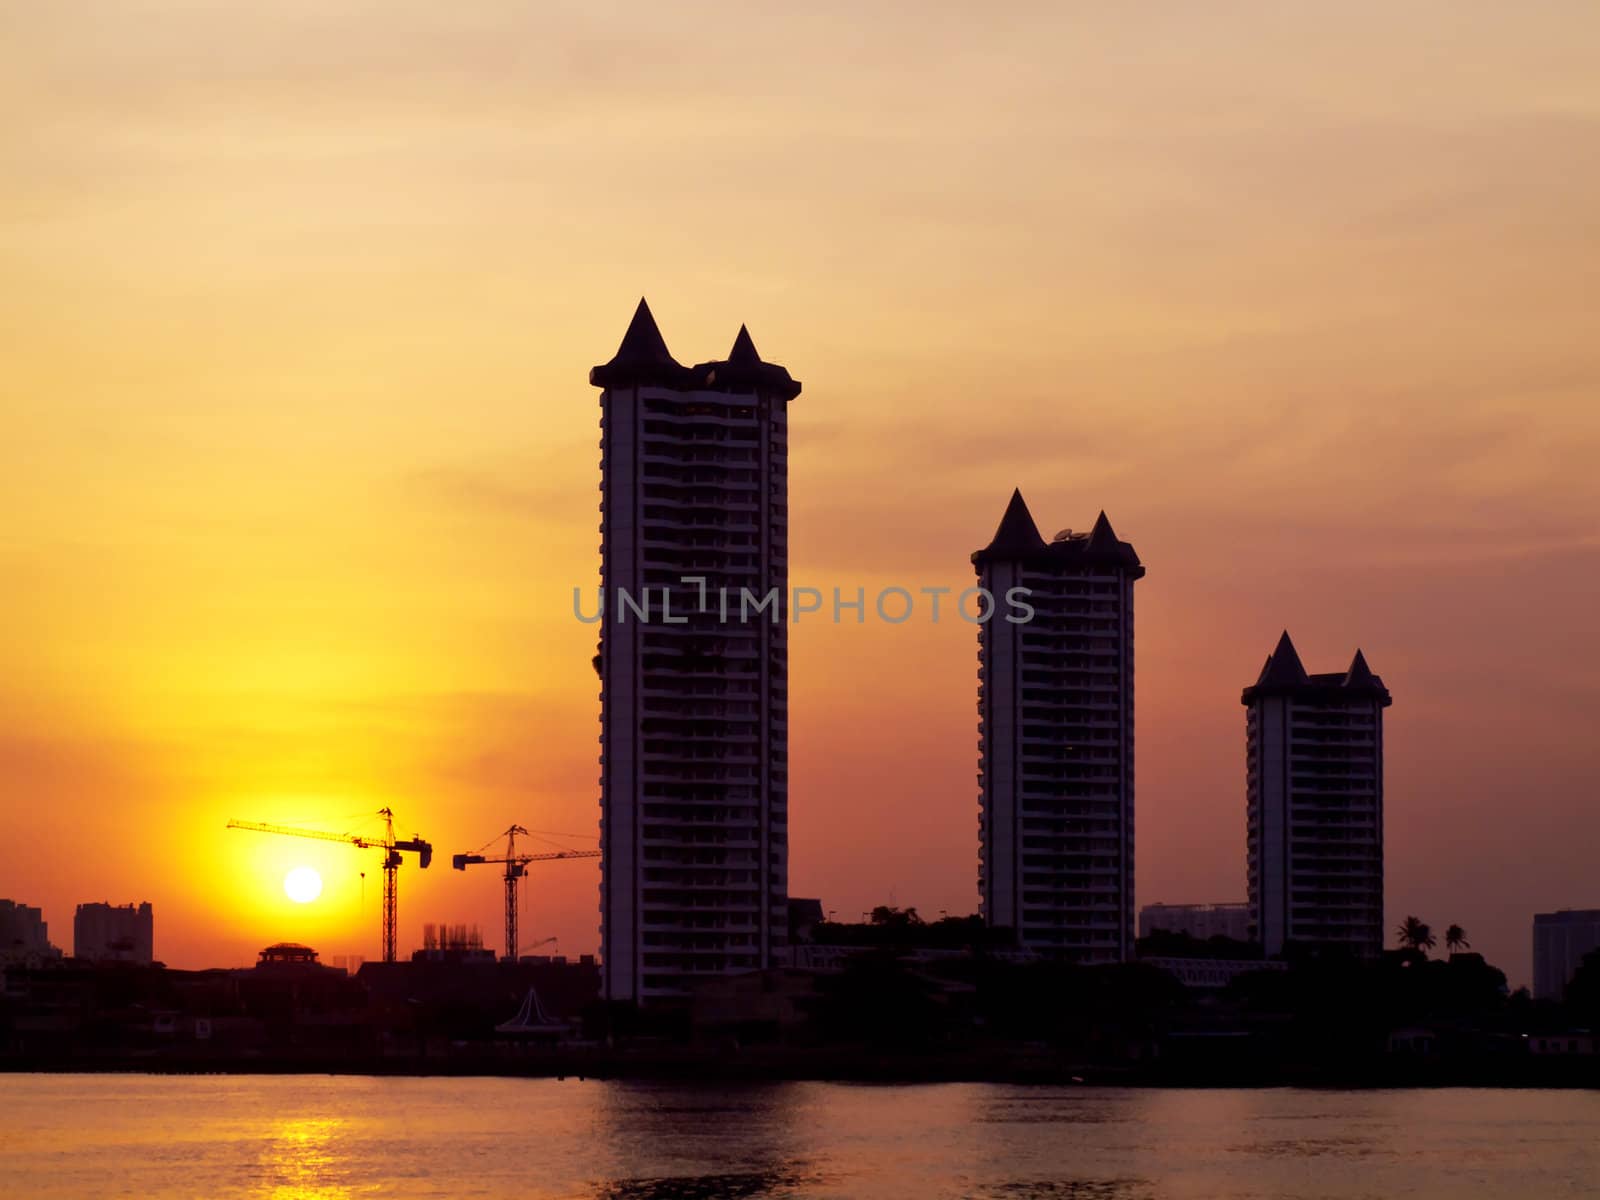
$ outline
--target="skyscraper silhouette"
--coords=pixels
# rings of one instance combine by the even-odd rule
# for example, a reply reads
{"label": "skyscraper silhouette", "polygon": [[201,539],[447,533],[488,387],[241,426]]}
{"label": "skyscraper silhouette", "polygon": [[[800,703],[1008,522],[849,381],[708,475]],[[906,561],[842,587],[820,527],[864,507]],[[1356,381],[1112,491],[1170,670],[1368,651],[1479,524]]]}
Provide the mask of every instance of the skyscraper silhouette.
{"label": "skyscraper silhouette", "polygon": [[[1062,532],[1046,543],[1018,491],[1013,495],[990,545],[972,555],[978,578],[995,599],[994,613],[979,632],[980,788],[980,886],[982,913],[990,926],[1014,928],[1020,944],[1047,956],[1087,963],[1115,962],[1131,957],[1133,946],[1134,814],[1134,696],[1133,583],[1145,574],[1133,546],[1118,539],[1103,511],[1089,533]],[[1032,620],[1005,603],[1009,591],[1028,588]]]}
{"label": "skyscraper silhouette", "polygon": [[603,614],[597,663],[602,682],[602,949],[605,998],[641,1002],[683,997],[699,977],[777,965],[787,940],[787,405],[801,390],[783,367],[763,362],[742,326],[726,359],[685,367],[674,361],[643,299],[614,358],[591,371],[590,382],[601,388]]}
{"label": "skyscraper silhouette", "polygon": [[1254,935],[1268,954],[1279,955],[1288,944],[1341,947],[1370,958],[1383,948],[1383,709],[1392,704],[1390,694],[1358,649],[1346,672],[1308,675],[1286,630],[1253,685],[1244,689],[1241,702],[1247,707],[1247,821],[1249,897]]}

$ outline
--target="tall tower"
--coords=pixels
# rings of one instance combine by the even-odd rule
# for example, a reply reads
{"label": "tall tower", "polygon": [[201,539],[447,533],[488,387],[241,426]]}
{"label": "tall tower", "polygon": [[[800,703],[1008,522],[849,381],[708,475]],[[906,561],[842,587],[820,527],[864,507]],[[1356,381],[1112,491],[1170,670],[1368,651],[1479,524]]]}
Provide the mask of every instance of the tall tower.
{"label": "tall tower", "polygon": [[[1132,956],[1134,883],[1134,686],[1133,585],[1145,572],[1131,544],[1119,541],[1103,511],[1088,534],[1064,531],[1046,543],[1018,491],[1013,495],[990,545],[972,555],[980,585],[994,597],[993,616],[979,627],[980,892],[982,913],[989,926],[1013,928],[1021,945],[1047,956],[1084,963],[1120,962]],[[1033,617],[1006,602],[1014,588],[1026,588]]]}
{"label": "tall tower", "polygon": [[1383,711],[1393,700],[1358,649],[1346,672],[1309,675],[1285,631],[1254,684],[1242,691],[1242,702],[1247,708],[1247,823],[1249,898],[1254,936],[1269,955],[1280,955],[1288,944],[1345,948],[1362,957],[1377,957],[1383,945]]}
{"label": "tall tower", "polygon": [[597,668],[602,682],[601,797],[603,995],[613,1001],[656,1002],[683,998],[700,978],[779,965],[787,940],[787,405],[801,390],[783,367],[762,361],[743,326],[727,358],[685,367],[674,361],[643,299],[614,358],[589,374],[601,393],[603,615]]}

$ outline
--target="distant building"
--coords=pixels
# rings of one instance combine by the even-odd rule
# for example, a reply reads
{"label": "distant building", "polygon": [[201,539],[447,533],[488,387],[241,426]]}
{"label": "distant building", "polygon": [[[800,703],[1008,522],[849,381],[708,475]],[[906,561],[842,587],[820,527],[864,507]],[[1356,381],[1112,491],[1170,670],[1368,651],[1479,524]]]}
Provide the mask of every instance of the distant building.
{"label": "distant building", "polygon": [[826,920],[821,900],[809,898],[797,898],[791,897],[788,902],[789,945],[811,942],[814,928]]}
{"label": "distant building", "polygon": [[419,1024],[431,1028],[484,1029],[506,1024],[543,1023],[517,1021],[530,988],[536,990],[539,1010],[548,1018],[562,1022],[579,1017],[599,996],[600,970],[593,956],[585,955],[580,962],[534,961],[471,963],[430,960],[389,963],[367,961],[356,976],[370,996],[378,1028],[408,1029],[414,1038]]}
{"label": "distant building", "polygon": [[[989,545],[971,555],[980,586],[993,598],[991,617],[979,625],[979,882],[982,916],[991,927],[1013,929],[1019,946],[1040,955],[1085,963],[1123,962],[1133,954],[1134,810],[1134,656],[1133,585],[1145,572],[1132,545],[1118,539],[1103,511],[1089,532],[1064,531],[1046,543],[1016,490]],[[1013,594],[1033,613],[1008,602]]]}
{"label": "distant building", "polygon": [[1250,907],[1248,903],[1197,904],[1185,905],[1158,903],[1141,907],[1139,914],[1139,937],[1144,938],[1158,930],[1187,934],[1200,940],[1221,936],[1240,941],[1250,941]]}
{"label": "distant building", "polygon": [[754,1041],[778,1040],[811,1021],[818,1003],[817,972],[802,969],[778,968],[707,980],[697,988],[690,1007],[691,1026],[697,1037],[733,1037]]}
{"label": "distant building", "polygon": [[1600,948],[1600,909],[1585,910],[1563,910],[1535,915],[1533,923],[1533,994],[1535,998],[1559,1001],[1586,954]]}
{"label": "distant building", "polygon": [[336,974],[343,975],[348,974],[344,969],[320,963],[318,953],[315,949],[299,943],[281,942],[269,946],[260,951],[257,964],[251,970],[258,975]]}
{"label": "distant building", "polygon": [[42,909],[5,899],[0,901],[0,964],[35,965],[61,958],[60,951],[49,942],[47,924],[42,918]]}
{"label": "distant building", "polygon": [[762,360],[742,326],[726,359],[686,367],[674,360],[642,300],[614,358],[590,371],[590,382],[601,389],[601,634],[596,666],[601,678],[601,937],[604,998],[615,1002],[686,1001],[706,977],[775,967],[784,960],[787,937],[788,405],[802,389],[785,368]]}
{"label": "distant building", "polygon": [[117,906],[101,902],[78,905],[74,921],[74,957],[91,962],[123,962],[146,965],[153,963],[153,910],[149,902]]}
{"label": "distant building", "polygon": [[493,950],[485,947],[479,927],[475,924],[457,923],[428,923],[423,926],[422,948],[413,952],[411,957],[413,962],[444,962],[460,964],[471,963],[494,963],[499,958]]}
{"label": "distant building", "polygon": [[1427,1027],[1409,1026],[1391,1030],[1386,1039],[1386,1052],[1390,1055],[1412,1058],[1433,1059],[1440,1053],[1440,1039],[1437,1030]]}
{"label": "distant building", "polygon": [[1196,989],[1225,989],[1237,976],[1262,971],[1284,971],[1289,965],[1281,961],[1254,959],[1216,959],[1152,956],[1139,960],[1142,964],[1159,968],[1173,975],[1186,987]]}
{"label": "distant building", "polygon": [[1383,947],[1383,710],[1391,704],[1390,694],[1358,649],[1346,672],[1308,675],[1286,631],[1253,685],[1243,690],[1242,702],[1247,708],[1247,820],[1249,900],[1255,937],[1267,955],[1281,954],[1287,944],[1346,948],[1363,957],[1378,957]]}

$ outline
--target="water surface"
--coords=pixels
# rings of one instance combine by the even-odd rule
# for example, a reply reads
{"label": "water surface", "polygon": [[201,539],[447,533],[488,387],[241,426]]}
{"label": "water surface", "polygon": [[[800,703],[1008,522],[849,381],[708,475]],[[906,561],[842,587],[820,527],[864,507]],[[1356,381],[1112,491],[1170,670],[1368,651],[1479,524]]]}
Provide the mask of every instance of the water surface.
{"label": "water surface", "polygon": [[330,1077],[0,1075],[0,1195],[43,1200],[222,1198],[337,1200],[360,1197],[588,1198],[592,1200],[741,1200],[746,1197],[1029,1198],[1096,1200],[1279,1198],[1290,1200],[1410,1197],[1446,1199],[1600,1196],[1600,1094],[1574,1091],[1420,1090],[1135,1090],[958,1084],[897,1087],[796,1083],[728,1087],[542,1080]]}

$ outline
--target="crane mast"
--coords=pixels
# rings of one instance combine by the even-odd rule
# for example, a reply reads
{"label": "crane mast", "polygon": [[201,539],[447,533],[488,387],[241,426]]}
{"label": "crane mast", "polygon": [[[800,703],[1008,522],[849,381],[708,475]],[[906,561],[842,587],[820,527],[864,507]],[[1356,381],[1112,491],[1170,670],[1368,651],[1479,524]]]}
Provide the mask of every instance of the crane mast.
{"label": "crane mast", "polygon": [[256,822],[229,819],[226,828],[319,840],[342,842],[363,849],[383,850],[382,943],[383,962],[391,963],[397,960],[397,871],[402,862],[401,851],[417,853],[420,867],[426,869],[431,863],[433,845],[418,836],[404,840],[396,840],[392,810],[386,806],[376,814],[385,820],[383,837],[330,832]]}
{"label": "crane mast", "polygon": [[519,883],[530,863],[579,858],[599,858],[600,850],[568,850],[530,854],[517,852],[516,839],[518,835],[529,836],[529,830],[513,823],[505,832],[506,849],[503,855],[486,856],[481,853],[457,854],[452,857],[452,868],[464,871],[468,865],[503,864],[504,898],[505,959],[515,962],[518,956],[518,893]]}

